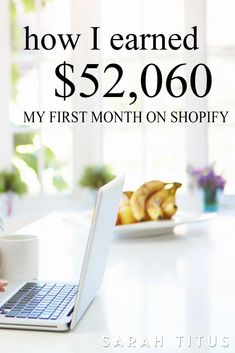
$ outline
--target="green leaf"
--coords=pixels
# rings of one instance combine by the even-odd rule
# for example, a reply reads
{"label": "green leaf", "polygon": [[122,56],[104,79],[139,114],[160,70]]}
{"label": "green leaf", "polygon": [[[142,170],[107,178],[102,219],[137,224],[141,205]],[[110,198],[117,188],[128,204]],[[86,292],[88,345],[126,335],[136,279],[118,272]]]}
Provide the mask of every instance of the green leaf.
{"label": "green leaf", "polygon": [[49,146],[44,146],[44,160],[45,168],[47,169],[53,167],[55,167],[57,164],[56,156],[55,155],[51,148],[47,147]]}
{"label": "green leaf", "polygon": [[102,165],[104,166],[89,166],[85,169],[82,177],[79,182],[80,186],[88,187],[92,189],[97,189],[101,187],[110,181],[115,177],[110,166],[106,165]]}
{"label": "green leaf", "polygon": [[33,145],[34,143],[34,139],[36,135],[36,133],[34,132],[28,132],[24,133],[18,133],[14,134],[14,146],[15,148],[20,145]]}
{"label": "green leaf", "polygon": [[1,193],[8,192],[12,192],[17,194],[20,195],[27,193],[28,189],[27,185],[26,184],[21,178],[19,171],[17,168],[13,168],[13,170],[4,170],[0,172],[0,191]]}
{"label": "green leaf", "polygon": [[37,156],[35,154],[29,153],[16,153],[17,157],[18,157],[24,161],[27,165],[30,168],[35,172],[37,176],[39,176],[38,163]]}
{"label": "green leaf", "polygon": [[23,4],[26,11],[28,12],[35,11],[36,5],[36,4],[35,0],[21,0]]}
{"label": "green leaf", "polygon": [[68,186],[66,182],[62,176],[54,176],[52,179],[53,184],[58,191],[62,191],[66,189],[67,189]]}

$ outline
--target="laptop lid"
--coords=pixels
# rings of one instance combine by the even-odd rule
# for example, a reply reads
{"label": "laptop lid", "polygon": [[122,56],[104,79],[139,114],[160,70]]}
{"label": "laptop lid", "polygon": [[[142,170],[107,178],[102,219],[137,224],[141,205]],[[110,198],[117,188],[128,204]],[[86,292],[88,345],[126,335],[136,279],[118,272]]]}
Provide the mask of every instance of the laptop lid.
{"label": "laptop lid", "polygon": [[83,263],[76,300],[71,323],[71,329],[73,329],[95,296],[101,285],[109,249],[111,243],[120,200],[124,182],[124,176],[119,176],[99,189],[94,213],[88,239]]}

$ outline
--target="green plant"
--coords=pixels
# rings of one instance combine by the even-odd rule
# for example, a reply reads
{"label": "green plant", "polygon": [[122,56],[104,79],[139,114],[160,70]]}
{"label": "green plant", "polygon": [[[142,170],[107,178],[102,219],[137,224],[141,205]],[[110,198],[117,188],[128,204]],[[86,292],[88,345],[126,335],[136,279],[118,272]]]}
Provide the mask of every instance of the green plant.
{"label": "green plant", "polygon": [[81,179],[80,178],[79,184],[84,187],[87,187],[91,189],[97,189],[104,185],[113,179],[114,179],[115,175],[113,174],[111,169],[110,166],[106,165],[101,165],[103,166],[89,166],[85,169]]}
{"label": "green plant", "polygon": [[[18,133],[14,134],[14,145],[16,161],[17,159],[23,160],[27,167],[33,170],[37,177],[39,176],[38,163],[38,148],[36,141],[37,136],[36,132],[28,132],[24,133]],[[56,156],[50,147],[43,145],[44,159],[44,166],[45,170],[52,169],[55,174],[52,178],[52,183],[57,190],[62,191],[68,188],[67,182],[66,181],[61,174],[61,168],[64,164],[62,162],[58,161]]]}
{"label": "green plant", "polygon": [[20,174],[17,168],[15,168],[11,170],[4,170],[0,172],[0,193],[7,193],[11,192],[20,195],[26,194],[28,189],[26,183],[23,182],[21,178]]}

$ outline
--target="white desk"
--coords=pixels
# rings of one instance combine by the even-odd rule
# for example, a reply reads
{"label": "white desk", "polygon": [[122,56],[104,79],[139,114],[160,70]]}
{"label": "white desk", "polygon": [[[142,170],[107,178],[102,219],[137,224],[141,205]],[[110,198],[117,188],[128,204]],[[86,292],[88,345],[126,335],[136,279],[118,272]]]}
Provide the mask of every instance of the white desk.
{"label": "white desk", "polygon": [[[235,353],[235,217],[221,216],[211,222],[187,226],[179,226],[176,230],[176,234],[145,239],[121,240],[114,240],[112,246],[102,289],[86,314],[75,330],[67,333],[53,333],[6,330],[0,330],[0,351],[10,353],[14,352],[21,353],[68,353],[79,352],[83,353],[112,352],[159,352],[170,353],[180,352],[189,353],[224,352]],[[41,243],[41,257],[40,278],[51,280],[72,280],[76,279],[75,268],[80,266],[86,239],[86,231],[79,233],[76,226],[65,221],[65,215],[53,214],[28,226],[22,231],[39,235]],[[218,343],[216,348],[208,348],[207,339],[211,335],[213,340],[217,335]],[[103,336],[110,336],[112,345],[108,348],[103,347]],[[135,336],[137,348],[128,348],[129,336]],[[201,349],[195,348],[197,343],[195,336],[204,336]],[[229,337],[229,348],[222,348],[222,336]],[[155,335],[163,341],[163,348],[155,348]],[[119,335],[124,347],[117,348],[113,347]],[[151,347],[139,347],[145,336]],[[187,336],[192,336],[193,342],[190,349],[185,341]],[[184,336],[182,347],[178,348],[177,336]]]}

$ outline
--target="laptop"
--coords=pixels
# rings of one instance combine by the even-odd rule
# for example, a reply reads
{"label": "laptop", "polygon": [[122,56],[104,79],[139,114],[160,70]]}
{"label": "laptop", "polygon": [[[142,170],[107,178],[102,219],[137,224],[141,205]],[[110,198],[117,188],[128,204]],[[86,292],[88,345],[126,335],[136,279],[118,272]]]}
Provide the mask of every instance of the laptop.
{"label": "laptop", "polygon": [[94,213],[85,252],[79,283],[68,283],[35,281],[25,282],[0,303],[0,328],[54,331],[65,331],[73,329],[79,321],[93,300],[101,285],[109,249],[113,234],[115,222],[124,182],[124,177],[121,175],[99,189]]}

